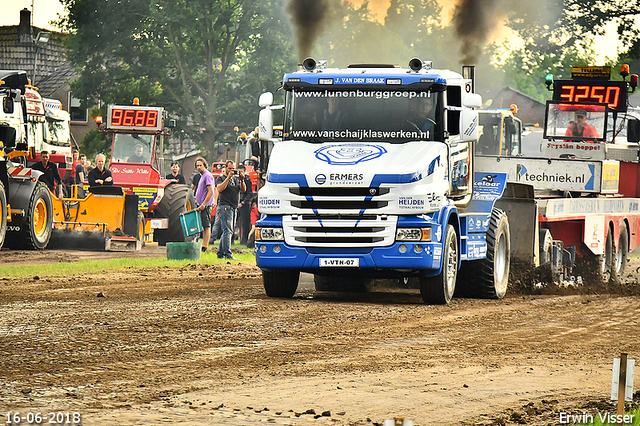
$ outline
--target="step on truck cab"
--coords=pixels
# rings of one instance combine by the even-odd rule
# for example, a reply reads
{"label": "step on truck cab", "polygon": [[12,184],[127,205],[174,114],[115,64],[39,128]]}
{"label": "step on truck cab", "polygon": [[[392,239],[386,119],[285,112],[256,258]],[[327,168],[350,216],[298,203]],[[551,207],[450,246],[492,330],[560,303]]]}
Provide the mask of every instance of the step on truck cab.
{"label": "step on truck cab", "polygon": [[473,69],[466,66],[462,73],[433,69],[430,63],[413,58],[406,69],[390,65],[352,65],[345,69],[331,69],[308,58],[299,71],[284,75],[282,86],[285,97],[281,139],[273,137],[273,100],[272,93],[262,94],[259,132],[263,144],[274,142],[268,166],[265,186],[259,190],[258,206],[262,216],[256,225],[256,257],[267,295],[277,297],[292,297],[296,291],[301,271],[313,273],[317,290],[364,291],[372,278],[392,278],[404,283],[417,283],[424,302],[445,304],[456,294],[502,299],[507,289],[510,259],[510,231],[508,216],[495,205],[506,189],[506,173],[474,173],[474,151],[478,136],[478,111],[483,100],[473,90]]}

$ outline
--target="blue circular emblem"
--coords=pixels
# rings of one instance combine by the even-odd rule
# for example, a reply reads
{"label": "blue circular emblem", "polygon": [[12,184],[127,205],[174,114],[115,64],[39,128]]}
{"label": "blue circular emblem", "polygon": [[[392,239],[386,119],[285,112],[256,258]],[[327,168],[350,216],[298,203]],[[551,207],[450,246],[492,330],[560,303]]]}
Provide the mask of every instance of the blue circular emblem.
{"label": "blue circular emblem", "polygon": [[363,162],[375,159],[387,153],[386,149],[380,145],[364,144],[341,144],[337,145],[329,145],[321,148],[315,151],[316,158],[329,164],[334,165],[354,165]]}
{"label": "blue circular emblem", "polygon": [[315,179],[316,183],[320,185],[324,184],[326,181],[326,176],[323,174],[318,174]]}

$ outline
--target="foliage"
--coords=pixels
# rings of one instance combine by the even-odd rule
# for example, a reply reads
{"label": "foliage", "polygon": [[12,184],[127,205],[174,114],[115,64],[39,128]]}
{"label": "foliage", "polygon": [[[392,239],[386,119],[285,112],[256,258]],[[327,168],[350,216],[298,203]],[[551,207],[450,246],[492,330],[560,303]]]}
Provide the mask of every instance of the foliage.
{"label": "foliage", "polygon": [[72,34],[66,39],[71,63],[79,69],[80,77],[72,86],[75,95],[93,102],[129,104],[133,97],[138,97],[143,105],[162,105],[180,122],[177,131],[182,130],[202,144],[205,149],[212,151],[222,121],[253,126],[258,109],[256,99],[258,94],[271,86],[283,65],[291,67],[295,64],[287,25],[282,19],[283,0],[231,0],[227,1],[183,0],[162,0],[155,2],[125,0],[116,2],[105,0],[63,0],[70,15],[61,23]]}

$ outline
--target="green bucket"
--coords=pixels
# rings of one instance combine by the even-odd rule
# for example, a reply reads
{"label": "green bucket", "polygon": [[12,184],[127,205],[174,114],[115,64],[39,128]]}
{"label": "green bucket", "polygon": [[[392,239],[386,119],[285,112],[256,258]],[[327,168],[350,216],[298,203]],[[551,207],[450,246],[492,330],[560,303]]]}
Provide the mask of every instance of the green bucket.
{"label": "green bucket", "polygon": [[167,258],[169,260],[201,260],[201,253],[202,241],[196,241],[194,242],[166,242]]}

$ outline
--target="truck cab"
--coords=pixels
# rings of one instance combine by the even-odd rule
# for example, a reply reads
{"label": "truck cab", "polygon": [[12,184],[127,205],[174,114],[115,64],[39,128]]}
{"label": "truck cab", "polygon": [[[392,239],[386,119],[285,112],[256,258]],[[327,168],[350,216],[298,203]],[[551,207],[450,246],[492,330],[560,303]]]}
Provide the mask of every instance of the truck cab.
{"label": "truck cab", "polygon": [[[283,77],[285,99],[282,138],[273,138],[273,95],[261,95],[260,136],[263,144],[274,143],[268,166],[265,186],[259,191],[258,206],[263,216],[256,226],[256,260],[263,273],[263,282],[268,296],[291,297],[296,291],[300,271],[314,273],[317,289],[363,289],[365,279],[383,278],[417,279],[424,301],[431,303],[448,303],[455,292],[458,269],[463,262],[478,260],[491,263],[479,292],[488,297],[504,297],[508,275],[508,234],[506,215],[492,209],[505,187],[504,175],[480,176],[474,173],[474,153],[479,125],[477,108],[481,106],[481,97],[474,93],[471,68],[464,76],[453,71],[432,69],[431,63],[414,58],[406,69],[390,65],[352,65],[345,69],[330,69],[312,59],[305,60],[300,70]],[[502,270],[496,273],[494,258],[498,246]],[[489,229],[496,232],[487,240]]]}

